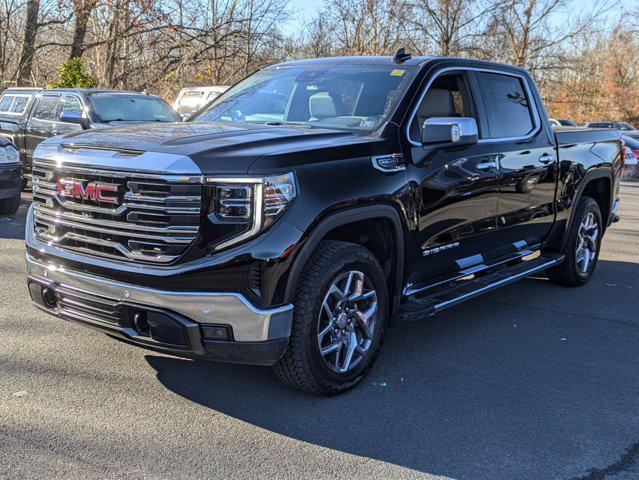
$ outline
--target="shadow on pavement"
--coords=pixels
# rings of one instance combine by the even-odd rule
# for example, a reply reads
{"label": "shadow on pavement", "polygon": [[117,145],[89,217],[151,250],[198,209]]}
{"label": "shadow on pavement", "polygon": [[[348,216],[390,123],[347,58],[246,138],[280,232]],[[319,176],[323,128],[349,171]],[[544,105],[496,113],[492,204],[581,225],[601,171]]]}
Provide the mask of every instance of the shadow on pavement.
{"label": "shadow on pavement", "polygon": [[[600,261],[598,278],[583,289],[561,288],[539,278],[526,281],[417,323],[396,323],[390,331],[382,353],[371,375],[355,390],[336,398],[314,398],[286,388],[267,369],[147,355],[147,361],[156,370],[158,379],[166,388],[196,403],[273,432],[327,448],[456,479],[571,478],[602,478],[596,473],[634,463],[639,452],[639,405],[639,324],[630,317],[617,322],[615,307],[626,309],[622,295],[638,293],[607,286],[609,277],[622,282],[639,279],[639,264]],[[601,295],[606,294],[610,305],[602,304]]]}

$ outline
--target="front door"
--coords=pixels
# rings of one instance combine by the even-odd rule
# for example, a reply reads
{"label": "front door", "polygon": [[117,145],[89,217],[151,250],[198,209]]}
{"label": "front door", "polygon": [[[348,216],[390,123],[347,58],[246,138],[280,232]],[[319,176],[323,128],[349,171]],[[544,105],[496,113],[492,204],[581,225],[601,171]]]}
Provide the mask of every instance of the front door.
{"label": "front door", "polygon": [[31,169],[33,153],[38,144],[44,140],[52,136],[59,107],[61,96],[60,94],[46,94],[36,100],[36,104],[33,108],[33,113],[27,122],[25,130],[25,150],[28,169]]}
{"label": "front door", "polygon": [[554,218],[554,204],[557,169],[557,161],[554,145],[542,125],[534,97],[525,77],[491,72],[476,72],[478,82],[483,97],[489,131],[487,142],[499,151],[500,178],[498,209],[498,231],[494,254],[498,256],[505,256],[537,246],[544,240],[551,228]]}
{"label": "front door", "polygon": [[57,133],[60,135],[78,132],[83,130],[82,126],[76,123],[68,123],[60,121],[60,118],[67,113],[71,113],[81,117],[86,115],[85,110],[79,97],[72,94],[67,94],[62,101],[62,105],[56,117],[56,123],[55,125]]}
{"label": "front door", "polygon": [[497,195],[499,182],[498,155],[493,145],[480,143],[472,145],[433,149],[425,148],[421,143],[421,130],[425,119],[440,117],[471,117],[476,119],[481,130],[481,123],[471,91],[469,73],[462,71],[442,74],[433,81],[417,109],[409,127],[409,143],[407,168],[409,179],[417,183],[416,213],[418,226],[412,244],[411,260],[408,267],[408,283],[417,289],[440,277],[455,273],[481,264],[490,257],[496,234]]}

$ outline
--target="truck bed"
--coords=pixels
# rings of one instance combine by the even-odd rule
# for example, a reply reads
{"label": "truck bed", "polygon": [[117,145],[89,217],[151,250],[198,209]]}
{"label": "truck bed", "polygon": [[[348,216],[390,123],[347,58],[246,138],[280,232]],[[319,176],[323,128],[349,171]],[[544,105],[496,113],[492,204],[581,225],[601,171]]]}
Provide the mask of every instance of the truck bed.
{"label": "truck bed", "polygon": [[621,134],[619,130],[603,129],[580,127],[576,128],[572,127],[557,127],[552,129],[554,130],[556,142],[558,147],[563,147],[583,143],[597,143],[615,140],[620,140]]}

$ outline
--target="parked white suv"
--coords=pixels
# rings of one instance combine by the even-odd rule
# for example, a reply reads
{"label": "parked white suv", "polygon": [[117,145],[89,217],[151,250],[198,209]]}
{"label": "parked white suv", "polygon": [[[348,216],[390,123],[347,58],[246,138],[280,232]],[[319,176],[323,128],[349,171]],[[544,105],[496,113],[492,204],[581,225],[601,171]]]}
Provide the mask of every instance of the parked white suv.
{"label": "parked white suv", "polygon": [[184,119],[188,119],[192,114],[217,97],[229,88],[228,86],[203,86],[201,87],[186,87],[181,89],[173,105],[173,109]]}

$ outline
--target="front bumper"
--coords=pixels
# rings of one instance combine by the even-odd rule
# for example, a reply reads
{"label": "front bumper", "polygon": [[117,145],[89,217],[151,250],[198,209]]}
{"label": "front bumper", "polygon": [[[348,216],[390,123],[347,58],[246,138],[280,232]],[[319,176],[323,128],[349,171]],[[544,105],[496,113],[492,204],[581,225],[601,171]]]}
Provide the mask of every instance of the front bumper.
{"label": "front bumper", "polygon": [[12,198],[21,192],[21,167],[19,163],[13,164],[0,164],[0,199]]}
{"label": "front bumper", "polygon": [[[47,313],[97,329],[122,340],[152,349],[184,356],[200,357],[223,361],[264,365],[271,365],[281,357],[288,343],[294,306],[289,305],[267,310],[255,308],[241,294],[225,293],[168,291],[152,289],[83,273],[37,259],[26,253],[26,267],[30,294],[35,304]],[[48,297],[42,298],[46,290]]]}

